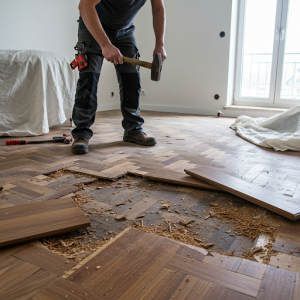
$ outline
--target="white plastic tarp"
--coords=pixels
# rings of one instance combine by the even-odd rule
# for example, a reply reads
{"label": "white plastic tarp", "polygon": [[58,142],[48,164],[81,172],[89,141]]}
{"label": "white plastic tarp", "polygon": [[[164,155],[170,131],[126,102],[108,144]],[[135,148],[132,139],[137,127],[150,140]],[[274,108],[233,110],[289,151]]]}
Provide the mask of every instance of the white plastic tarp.
{"label": "white plastic tarp", "polygon": [[237,134],[249,141],[257,145],[269,148],[272,148],[277,151],[285,151],[287,150],[300,151],[300,106],[295,106],[284,112],[268,118],[253,118],[243,115],[238,117],[235,122],[231,127],[232,129],[236,130]]}
{"label": "white plastic tarp", "polygon": [[71,70],[70,65],[72,57],[56,53],[39,51],[27,51],[1,50],[0,55],[0,136],[28,136],[45,134],[49,132],[49,127],[55,125],[61,124],[71,117],[76,87],[76,72]]}

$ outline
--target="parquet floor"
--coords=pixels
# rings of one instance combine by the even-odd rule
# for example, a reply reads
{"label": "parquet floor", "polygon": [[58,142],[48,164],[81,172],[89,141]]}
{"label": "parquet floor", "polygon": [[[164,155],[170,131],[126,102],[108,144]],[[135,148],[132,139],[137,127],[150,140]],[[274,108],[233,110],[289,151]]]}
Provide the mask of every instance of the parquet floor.
{"label": "parquet floor", "polygon": [[[271,191],[288,196],[295,200],[300,199],[300,153],[294,152],[279,153],[269,149],[264,149],[251,144],[237,136],[229,127],[235,119],[207,117],[166,113],[142,112],[146,122],[144,127],[146,134],[157,137],[158,145],[150,148],[122,142],[121,114],[117,111],[97,113],[96,123],[93,127],[94,133],[88,154],[79,156],[71,153],[70,145],[53,144],[6,146],[5,141],[11,138],[0,137],[0,179],[4,188],[0,193],[0,208],[61,198],[78,191],[78,183],[91,183],[99,178],[116,180],[128,172],[141,175],[157,173],[167,176],[172,172],[185,176],[183,170],[199,167],[210,167],[252,183]],[[186,279],[194,287],[194,291],[206,289],[214,291],[206,299],[215,299],[215,294],[223,295],[223,299],[245,299],[256,299],[275,299],[272,294],[266,295],[264,286],[276,286],[276,281],[291,284],[299,279],[299,275],[290,275],[292,271],[300,271],[299,242],[299,233],[300,222],[294,222],[283,219],[281,228],[273,249],[282,254],[271,259],[272,266],[267,267],[268,280],[262,280],[254,277],[254,285],[247,292],[239,290],[231,290],[231,286],[220,285],[211,279],[197,277],[197,272],[202,272],[204,263],[201,259],[194,272],[187,272],[188,268],[183,268],[178,248],[175,253],[167,253],[168,258],[172,255],[174,259],[159,269],[166,268],[159,276],[170,278],[170,285],[183,288]],[[210,198],[223,204],[234,199],[229,194],[180,186],[178,187],[161,185],[161,190],[168,190],[170,202],[176,193],[183,193],[190,200],[185,204],[190,208],[199,210],[199,203],[192,202],[199,198],[204,199],[201,210],[206,210]],[[137,205],[134,209],[135,214],[148,209],[149,217],[157,204],[161,192],[153,190],[155,201],[146,199],[148,193],[144,192],[147,204],[139,211],[137,203],[143,199],[139,193],[133,205]],[[55,126],[46,136],[26,138],[30,140],[48,139],[52,137],[70,133],[69,122],[61,126]],[[68,174],[60,179],[48,181],[47,174],[63,168],[82,173],[80,177],[75,174]],[[282,287],[283,295],[289,295],[278,299],[298,299],[297,292],[292,293],[290,285],[287,290]],[[110,295],[100,299],[119,299],[121,288],[109,291]],[[94,191],[100,198],[104,199],[107,195],[105,189]],[[234,205],[248,205],[245,201],[235,197]],[[123,214],[127,209],[128,217],[130,211],[129,207],[121,206],[118,212]],[[158,276],[153,286],[159,290],[161,282]],[[238,283],[241,277],[237,276],[232,281],[245,288],[242,282]],[[127,189],[128,199],[137,192]],[[122,197],[112,196],[110,200],[120,201]],[[101,231],[104,226],[98,222],[96,227]],[[127,281],[121,281],[120,287],[127,286]],[[171,297],[180,299],[174,290]],[[231,240],[232,244],[226,245],[228,250],[235,241]],[[191,277],[183,279],[181,273]],[[150,225],[156,220],[149,218]],[[103,202],[108,207],[111,203]],[[141,184],[141,192],[145,188]],[[92,192],[84,190],[80,193]],[[142,260],[148,258],[143,255]],[[188,296],[190,291],[185,291]],[[275,277],[271,281],[271,275]],[[235,270],[234,274],[240,273]]]}

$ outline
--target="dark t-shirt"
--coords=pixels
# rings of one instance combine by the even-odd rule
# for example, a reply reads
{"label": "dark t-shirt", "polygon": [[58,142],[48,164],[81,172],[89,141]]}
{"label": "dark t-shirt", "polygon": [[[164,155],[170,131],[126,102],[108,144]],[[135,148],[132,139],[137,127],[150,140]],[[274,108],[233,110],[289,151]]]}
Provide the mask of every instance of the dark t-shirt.
{"label": "dark t-shirt", "polygon": [[95,6],[100,20],[104,28],[107,28],[115,30],[128,29],[132,24],[133,20],[138,12],[147,0],[103,0]]}

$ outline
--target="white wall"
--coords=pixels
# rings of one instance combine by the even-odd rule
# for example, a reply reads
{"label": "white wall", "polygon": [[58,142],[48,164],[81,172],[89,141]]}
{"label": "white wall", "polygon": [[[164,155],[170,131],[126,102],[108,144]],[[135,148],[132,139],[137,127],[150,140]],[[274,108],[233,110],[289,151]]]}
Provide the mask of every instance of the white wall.
{"label": "white wall", "polygon": [[[4,0],[0,0],[0,49],[3,50],[11,49],[16,50],[36,50],[56,52],[74,57],[75,53],[74,47],[77,41],[77,37],[78,25],[77,20],[79,16],[78,6],[79,0],[53,0],[49,1],[33,0],[16,0],[10,1]],[[101,76],[99,87],[99,110],[115,108],[119,102],[117,94],[114,98],[110,98],[110,91],[118,92],[117,81],[114,74],[114,68],[107,63],[104,63],[103,70],[105,76]]]}
{"label": "white wall", "polygon": [[[167,24],[165,46],[168,58],[163,67],[161,82],[154,82],[150,80],[150,72],[142,69],[142,88],[146,90],[146,96],[141,97],[143,109],[176,112],[210,114],[214,115],[227,104],[229,63],[230,52],[232,11],[235,11],[231,0],[165,0],[167,19]],[[142,59],[151,60],[155,41],[152,26],[152,18],[150,0],[146,4],[135,19],[136,35]],[[220,38],[219,33],[224,30],[226,34],[225,38]],[[214,99],[215,94],[221,95],[219,100]]]}

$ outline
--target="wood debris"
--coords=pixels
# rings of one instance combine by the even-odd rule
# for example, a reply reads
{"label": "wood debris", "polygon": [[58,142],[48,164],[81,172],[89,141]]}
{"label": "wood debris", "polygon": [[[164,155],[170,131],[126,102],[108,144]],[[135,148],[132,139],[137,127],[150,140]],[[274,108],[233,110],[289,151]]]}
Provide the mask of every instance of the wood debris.
{"label": "wood debris", "polygon": [[121,221],[122,220],[126,220],[126,216],[122,215],[118,215],[120,216],[115,217],[115,219]]}
{"label": "wood debris", "polygon": [[162,204],[161,210],[162,209],[167,209],[168,210],[170,206],[170,204]]}
{"label": "wood debris", "polygon": [[214,246],[216,244],[214,243],[206,243],[208,244],[204,244],[203,246],[206,250],[207,249]]}
{"label": "wood debris", "polygon": [[118,206],[125,205],[126,205],[126,201],[121,201],[123,202],[120,202],[114,205]]}

